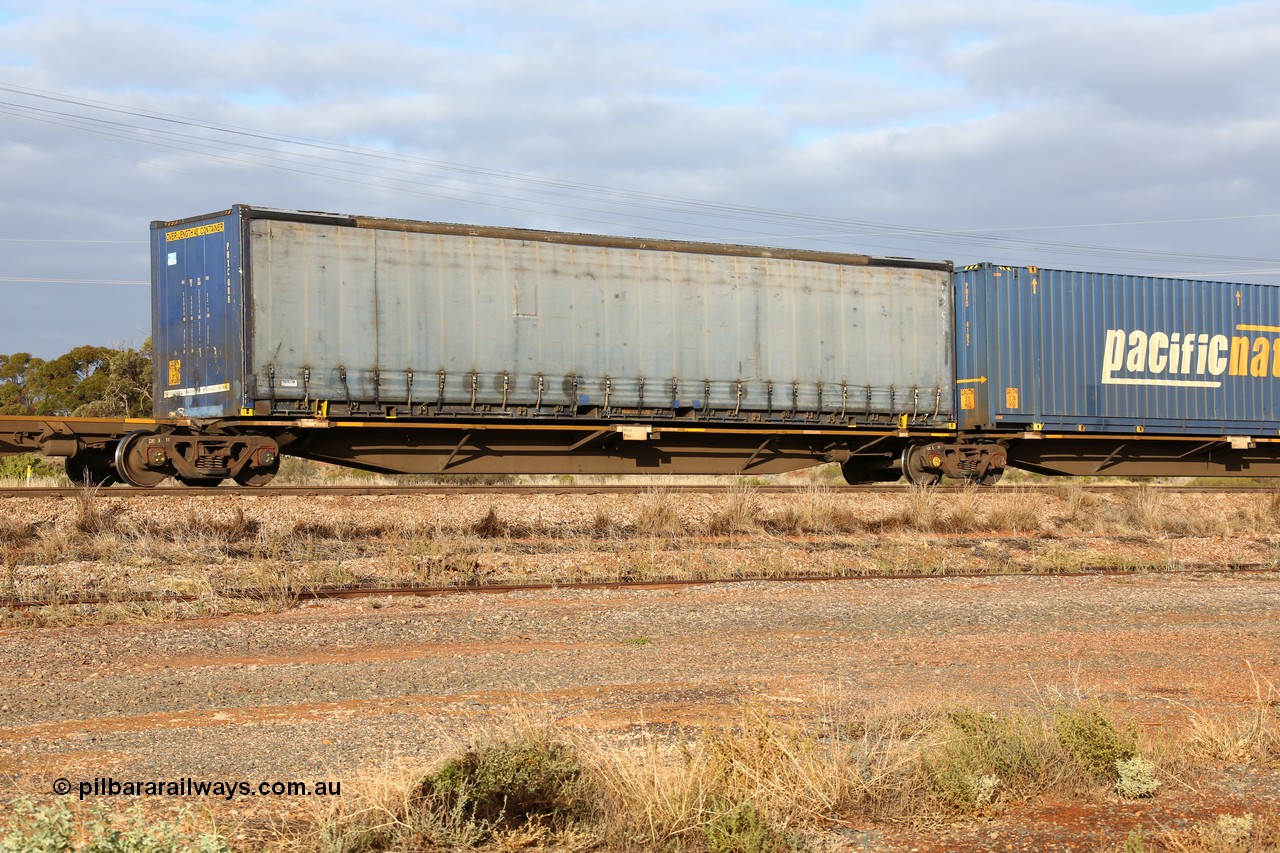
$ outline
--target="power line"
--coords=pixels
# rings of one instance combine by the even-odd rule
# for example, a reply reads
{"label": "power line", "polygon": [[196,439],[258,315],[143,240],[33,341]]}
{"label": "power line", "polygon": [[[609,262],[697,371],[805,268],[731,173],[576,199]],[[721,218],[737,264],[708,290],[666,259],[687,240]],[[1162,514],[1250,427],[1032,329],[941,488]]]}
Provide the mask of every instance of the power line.
{"label": "power line", "polygon": [[152,282],[148,280],[102,279],[45,277],[0,276],[0,282],[15,283],[54,283],[108,285],[148,285]]}
{"label": "power line", "polygon": [[[753,242],[803,239],[827,242],[852,237],[893,250],[922,243],[947,247],[983,247],[976,253],[1012,252],[1026,258],[1045,253],[1158,263],[1191,263],[1276,265],[1280,260],[997,236],[1001,232],[1136,225],[1276,217],[1280,213],[1187,219],[958,230],[915,227],[730,204],[511,172],[277,134],[10,85],[0,85],[0,91],[153,123],[160,127],[0,100],[0,113],[84,132],[129,144],[174,150],[204,159],[244,167],[257,167],[472,204],[544,215],[554,210],[558,216],[595,225],[635,225],[601,217],[625,216],[646,221],[648,229],[691,237],[690,229],[718,231]],[[783,226],[821,228],[820,233],[773,233]],[[523,192],[536,207],[513,203],[512,192]],[[375,182],[360,160],[378,163]],[[742,227],[747,223],[774,226],[769,232]],[[675,217],[691,215],[706,218],[693,222]],[[1250,269],[1241,274],[1270,272]]]}
{"label": "power line", "polygon": [[954,233],[973,234],[1018,231],[1062,230],[1084,228],[1116,227],[1200,223],[1271,218],[1280,218],[1280,213],[1263,213],[1223,216],[1151,220],[1135,220],[1101,223],[1088,223],[1003,227],[959,230]]}
{"label": "power line", "polygon": [[132,245],[146,245],[148,241],[138,240],[114,240],[92,239],[50,238],[4,237],[0,237],[0,242],[18,242],[41,243],[70,244],[109,244]]}

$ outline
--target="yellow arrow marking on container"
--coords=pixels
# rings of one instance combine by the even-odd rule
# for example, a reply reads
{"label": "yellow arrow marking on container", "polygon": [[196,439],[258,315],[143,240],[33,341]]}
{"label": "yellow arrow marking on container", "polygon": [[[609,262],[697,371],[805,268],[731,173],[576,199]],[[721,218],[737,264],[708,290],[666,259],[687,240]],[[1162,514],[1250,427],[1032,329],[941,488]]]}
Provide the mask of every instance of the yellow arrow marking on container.
{"label": "yellow arrow marking on container", "polygon": [[975,378],[960,379],[956,380],[956,384],[979,383],[985,383],[988,377],[982,376]]}
{"label": "yellow arrow marking on container", "polygon": [[1235,327],[1239,331],[1275,332],[1280,332],[1280,326],[1254,325],[1244,324],[1240,324]]}

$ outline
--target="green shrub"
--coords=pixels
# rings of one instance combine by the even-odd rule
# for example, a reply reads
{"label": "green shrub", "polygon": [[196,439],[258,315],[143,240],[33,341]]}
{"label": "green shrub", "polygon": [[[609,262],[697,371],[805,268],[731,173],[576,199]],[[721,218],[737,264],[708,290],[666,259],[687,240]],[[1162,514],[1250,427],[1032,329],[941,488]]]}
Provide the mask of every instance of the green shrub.
{"label": "green shrub", "polygon": [[1162,783],[1156,776],[1154,764],[1138,755],[1129,759],[1116,761],[1117,776],[1116,791],[1122,798],[1133,799],[1153,796]]}
{"label": "green shrub", "polygon": [[780,853],[793,849],[786,836],[767,825],[755,808],[749,803],[740,803],[726,809],[723,804],[718,813],[702,826],[709,853]]}
{"label": "green shrub", "polygon": [[1083,772],[1098,780],[1116,783],[1120,777],[1117,762],[1127,761],[1137,756],[1137,728],[1131,725],[1123,732],[1117,729],[1104,710],[1096,705],[1085,705],[1056,713],[1054,721],[1054,728],[1063,747]]}
{"label": "green shrub", "polygon": [[29,466],[34,477],[59,477],[65,473],[62,465],[52,462],[44,456],[34,453],[26,453],[0,458],[0,479],[25,479]]}
{"label": "green shrub", "polygon": [[231,848],[223,837],[214,833],[191,833],[172,822],[151,818],[136,807],[118,815],[112,815],[106,805],[97,806],[83,821],[77,821],[65,799],[60,799],[49,805],[36,807],[29,798],[9,802],[9,817],[0,827],[0,853],[229,853]]}
{"label": "green shrub", "polygon": [[420,793],[430,801],[433,810],[442,815],[463,815],[486,835],[493,829],[518,827],[528,824],[542,824],[562,828],[589,815],[592,800],[579,755],[573,747],[553,740],[532,737],[499,742],[472,749],[449,761],[438,771],[423,780]]}
{"label": "green shrub", "polygon": [[1151,849],[1144,843],[1144,835],[1142,827],[1138,826],[1133,829],[1126,837],[1122,845],[1120,853],[1147,853]]}
{"label": "green shrub", "polygon": [[10,816],[0,832],[4,833],[0,838],[0,851],[7,853],[18,853],[23,850],[32,853],[60,853],[73,849],[71,845],[75,834],[74,820],[65,801],[60,800],[49,806],[35,807],[29,799],[15,800],[9,804]]}
{"label": "green shrub", "polygon": [[1046,765],[1045,755],[1032,726],[1021,717],[982,713],[966,707],[948,713],[941,746],[924,757],[927,781],[933,798],[947,811],[966,814],[988,811],[999,800],[1010,795],[1025,796],[1038,785]]}

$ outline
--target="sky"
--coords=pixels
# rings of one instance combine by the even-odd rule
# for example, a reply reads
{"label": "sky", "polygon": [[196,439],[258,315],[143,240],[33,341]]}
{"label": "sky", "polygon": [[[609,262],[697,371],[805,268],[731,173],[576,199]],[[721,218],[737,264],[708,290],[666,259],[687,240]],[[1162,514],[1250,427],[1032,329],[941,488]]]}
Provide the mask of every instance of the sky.
{"label": "sky", "polygon": [[916,257],[1280,284],[1280,2],[962,0],[615,0],[429,0],[370,2],[26,2],[0,2],[0,353],[29,352],[48,359],[80,344],[139,345],[150,332],[148,224],[249,204],[289,209]]}

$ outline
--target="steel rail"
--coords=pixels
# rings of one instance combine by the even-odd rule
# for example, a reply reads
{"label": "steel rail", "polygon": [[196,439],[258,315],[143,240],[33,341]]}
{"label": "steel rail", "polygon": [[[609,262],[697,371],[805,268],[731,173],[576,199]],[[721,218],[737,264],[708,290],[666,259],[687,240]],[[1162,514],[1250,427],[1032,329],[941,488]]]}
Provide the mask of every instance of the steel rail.
{"label": "steel rail", "polygon": [[601,590],[656,590],[750,583],[807,583],[879,580],[923,580],[1018,578],[1069,578],[1147,575],[1244,574],[1277,574],[1280,569],[1269,563],[1230,563],[1226,564],[1184,564],[1176,568],[1150,569],[1128,569],[1111,565],[1085,566],[1067,571],[1035,572],[970,571],[941,574],[880,572],[852,575],[742,576],[727,578],[669,579],[562,582],[544,582],[509,584],[464,584],[378,587],[366,585],[326,586],[296,589],[235,588],[200,594],[149,593],[127,596],[67,595],[49,599],[0,599],[0,608],[23,609],[57,606],[85,607],[109,604],[184,603],[203,600],[213,597],[246,600],[288,599],[295,605],[310,601],[388,597],[434,597],[464,594],[507,594],[519,592]]}
{"label": "steel rail", "polygon": [[[659,484],[537,485],[520,484],[458,485],[437,484],[413,485],[266,486],[257,488],[233,486],[201,487],[166,486],[150,489],[121,486],[86,489],[82,487],[0,487],[0,498],[28,498],[73,497],[89,494],[104,498],[201,497],[251,496],[264,497],[300,496],[465,495],[586,495],[659,493],[666,494],[721,494],[738,486],[734,483],[689,485],[683,484],[663,485]],[[1193,494],[1270,493],[1280,491],[1280,486],[1203,486],[1138,484],[1130,483],[1102,484],[1092,483],[1081,487],[1090,492],[1130,491],[1148,487],[1167,493]],[[902,483],[865,485],[753,485],[746,487],[756,494],[803,494],[816,488],[835,494],[901,494],[911,492],[912,486]],[[1012,490],[1039,491],[1059,489],[1072,482],[1065,478],[1061,483],[1011,484],[992,487],[977,487],[980,494],[998,494]],[[960,493],[971,487],[959,485],[941,485],[927,488],[942,494]]]}

